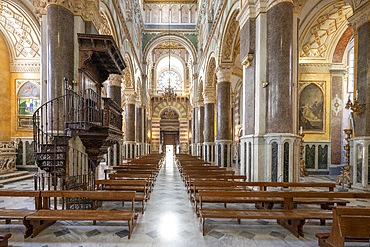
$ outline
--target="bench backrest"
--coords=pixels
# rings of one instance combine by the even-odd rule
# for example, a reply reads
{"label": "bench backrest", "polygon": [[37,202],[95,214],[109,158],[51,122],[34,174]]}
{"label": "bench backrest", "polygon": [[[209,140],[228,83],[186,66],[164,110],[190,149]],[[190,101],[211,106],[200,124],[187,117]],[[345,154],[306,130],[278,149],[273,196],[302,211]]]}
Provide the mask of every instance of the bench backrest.
{"label": "bench backrest", "polygon": [[343,207],[337,207],[333,209],[333,219],[338,220],[338,224],[341,235],[345,238],[370,238],[370,208],[365,208]]}
{"label": "bench backrest", "polygon": [[131,201],[133,205],[132,206],[132,210],[134,209],[135,195],[137,193],[130,191],[90,191],[68,190],[51,190],[49,191],[41,191],[42,205],[42,209],[50,209],[50,205],[54,205],[53,209],[69,209],[72,203],[78,207],[82,208],[89,209],[90,206],[95,207],[90,205],[95,201]]}

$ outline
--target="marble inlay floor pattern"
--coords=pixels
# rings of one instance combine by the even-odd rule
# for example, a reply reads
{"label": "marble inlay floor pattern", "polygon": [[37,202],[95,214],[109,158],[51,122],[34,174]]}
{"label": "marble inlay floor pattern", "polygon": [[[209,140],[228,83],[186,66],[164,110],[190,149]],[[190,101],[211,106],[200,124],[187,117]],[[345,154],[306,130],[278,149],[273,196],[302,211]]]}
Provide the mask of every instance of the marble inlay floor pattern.
{"label": "marble inlay floor pattern", "polygon": [[[9,239],[10,246],[38,246],[42,247],[75,246],[93,247],[98,246],[118,246],[153,247],[157,246],[180,247],[195,247],[204,246],[217,247],[226,246],[231,247],[252,246],[290,246],[294,247],[305,246],[317,246],[317,240],[314,233],[330,231],[330,226],[320,226],[318,221],[310,221],[304,226],[305,238],[296,238],[287,230],[272,220],[244,220],[240,226],[235,220],[207,221],[207,236],[202,236],[198,219],[190,202],[185,188],[178,171],[171,160],[167,160],[156,181],[150,199],[147,203],[144,215],[140,213],[130,241],[127,237],[127,227],[120,222],[104,222],[93,225],[89,222],[60,221],[46,229],[34,238],[23,239],[24,228],[22,223],[15,221],[8,225],[3,222],[0,223],[0,232],[10,232],[14,235]],[[0,198],[0,208],[33,208],[33,201],[28,198]],[[21,182],[5,185],[4,189],[17,189],[30,190],[34,187],[31,179]],[[370,204],[360,200],[359,204]],[[116,207],[121,205],[117,202]]]}

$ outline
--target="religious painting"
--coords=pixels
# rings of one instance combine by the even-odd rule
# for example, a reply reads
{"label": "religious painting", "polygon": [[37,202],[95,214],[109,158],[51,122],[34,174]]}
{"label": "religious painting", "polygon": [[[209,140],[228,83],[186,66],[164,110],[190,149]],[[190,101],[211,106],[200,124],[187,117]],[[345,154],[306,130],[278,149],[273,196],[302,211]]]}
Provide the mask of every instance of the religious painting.
{"label": "religious painting", "polygon": [[17,80],[16,83],[17,87],[19,87],[17,96],[18,110],[18,128],[23,128],[32,129],[32,117],[37,108],[40,106],[40,89],[39,82],[34,80]]}
{"label": "religious painting", "polygon": [[318,85],[314,83],[310,83],[303,88],[300,93],[299,102],[299,124],[300,128],[306,132],[324,132],[324,97],[323,93],[321,89]]}

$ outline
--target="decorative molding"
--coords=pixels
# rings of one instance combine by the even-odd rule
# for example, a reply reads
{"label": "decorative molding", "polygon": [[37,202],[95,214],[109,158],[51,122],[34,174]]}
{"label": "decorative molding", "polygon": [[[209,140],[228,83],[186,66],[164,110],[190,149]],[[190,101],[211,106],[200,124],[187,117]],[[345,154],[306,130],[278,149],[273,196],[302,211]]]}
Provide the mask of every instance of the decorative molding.
{"label": "decorative molding", "polygon": [[310,74],[323,74],[330,73],[332,66],[332,64],[326,63],[302,63],[300,64],[299,65],[299,73]]}
{"label": "decorative molding", "polygon": [[124,94],[123,94],[127,105],[128,104],[135,104],[136,102],[136,96],[137,96],[135,92],[133,91],[125,91]]}
{"label": "decorative molding", "polygon": [[342,112],[343,106],[343,102],[338,96],[338,94],[336,94],[336,97],[332,99],[332,111],[335,113],[336,117],[341,110]]}
{"label": "decorative molding", "polygon": [[210,60],[207,68],[206,79],[206,88],[210,87],[213,88],[214,86],[215,80],[215,76],[216,62],[214,58],[210,58],[212,59]]}
{"label": "decorative molding", "polygon": [[303,40],[301,41],[302,45],[300,49],[300,58],[328,59],[330,45],[338,30],[341,30],[347,23],[348,18],[352,15],[352,10],[350,6],[344,2],[336,2],[331,5],[325,9],[319,14],[314,17],[311,22],[303,37]]}
{"label": "decorative molding", "polygon": [[29,73],[40,73],[40,63],[38,62],[16,62],[14,63],[10,63],[10,72]]}
{"label": "decorative molding", "polygon": [[236,36],[237,32],[238,24],[236,20],[236,15],[237,17],[238,12],[235,12],[229,20],[229,22],[225,28],[226,32],[224,36],[223,43],[221,49],[221,61],[224,62],[232,62],[233,51],[234,51],[236,43]]}
{"label": "decorative molding", "polygon": [[15,61],[18,59],[32,59],[39,58],[41,53],[40,48],[40,32],[37,26],[38,24],[34,23],[30,16],[29,16],[17,6],[7,2],[1,1],[0,4],[0,12],[2,13],[0,16],[0,30],[4,35],[9,45],[12,55],[12,60]]}

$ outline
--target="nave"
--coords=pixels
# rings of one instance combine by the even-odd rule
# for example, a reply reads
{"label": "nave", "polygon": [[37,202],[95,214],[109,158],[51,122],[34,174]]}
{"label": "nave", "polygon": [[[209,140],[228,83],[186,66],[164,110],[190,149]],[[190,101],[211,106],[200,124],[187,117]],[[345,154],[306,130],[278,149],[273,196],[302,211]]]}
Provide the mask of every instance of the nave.
{"label": "nave", "polygon": [[[212,224],[212,221],[208,220],[207,234],[203,237],[200,228],[199,221],[195,213],[193,205],[190,201],[183,182],[180,177],[179,172],[174,163],[172,151],[168,150],[165,164],[159,174],[143,215],[140,212],[130,240],[128,240],[126,227],[122,227],[120,222],[106,222],[94,225],[89,221],[84,222],[60,221],[46,229],[34,238],[23,239],[24,227],[21,222],[13,221],[10,225],[0,224],[0,232],[11,232],[12,236],[9,240],[9,246],[40,246],[44,247],[59,246],[143,246],[193,246],[210,246],[215,247],[226,246],[317,246],[316,232],[330,232],[330,226],[320,226],[318,220],[308,222],[305,226],[305,238],[298,238],[272,220],[243,220],[240,226],[235,220],[226,220],[222,223]],[[23,209],[33,207],[33,199],[20,200],[15,197],[0,201],[0,208],[18,208]],[[32,179],[12,184],[5,185],[4,189],[12,189],[33,190],[33,184]],[[118,202],[108,206],[118,207],[122,205]],[[361,200],[359,204],[369,204]]]}

